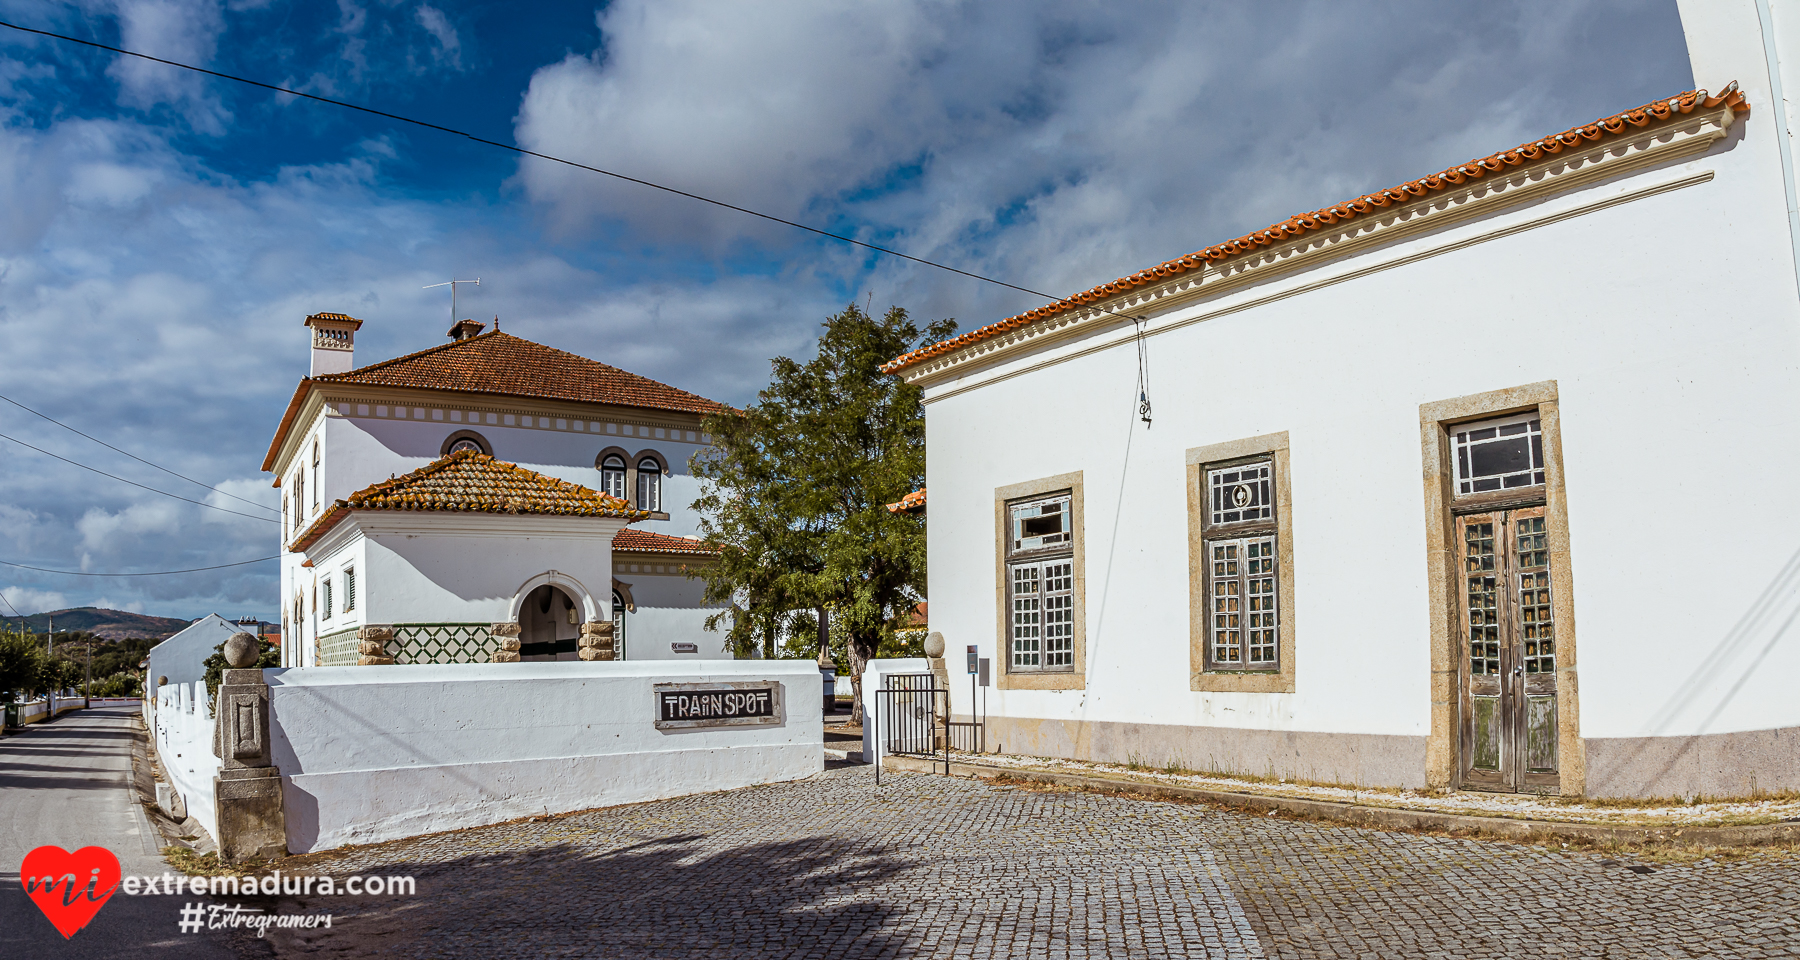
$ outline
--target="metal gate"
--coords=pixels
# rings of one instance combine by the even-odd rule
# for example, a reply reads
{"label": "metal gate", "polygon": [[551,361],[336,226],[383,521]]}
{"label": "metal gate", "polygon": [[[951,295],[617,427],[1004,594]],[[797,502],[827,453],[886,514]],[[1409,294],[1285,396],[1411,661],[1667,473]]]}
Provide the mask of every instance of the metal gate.
{"label": "metal gate", "polygon": [[944,773],[949,773],[949,690],[938,685],[934,673],[915,674],[884,674],[882,687],[876,690],[875,736],[877,752],[875,763],[877,785],[880,779],[881,756],[889,754],[924,757],[944,764]]}

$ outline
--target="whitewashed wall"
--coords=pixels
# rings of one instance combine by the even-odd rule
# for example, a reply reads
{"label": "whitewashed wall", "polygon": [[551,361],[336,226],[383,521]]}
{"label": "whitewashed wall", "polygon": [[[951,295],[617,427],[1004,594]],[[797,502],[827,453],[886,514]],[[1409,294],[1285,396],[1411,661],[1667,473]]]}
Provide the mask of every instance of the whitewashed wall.
{"label": "whitewashed wall", "polygon": [[[492,823],[534,814],[555,813],[803,778],[823,770],[819,674],[810,661],[711,662],[688,669],[672,663],[531,663],[479,666],[334,667],[265,673],[271,685],[275,762],[283,773],[289,849],[296,853]],[[720,682],[774,680],[785,685],[786,721],[780,725],[660,731],[654,727],[653,685],[662,682]]]}
{"label": "whitewashed wall", "polygon": [[[1038,350],[927,389],[931,620],[954,652],[973,642],[999,666],[993,493],[1001,486],[1082,470],[1085,484],[1087,689],[1072,691],[989,690],[993,715],[1084,722],[1417,737],[1429,734],[1429,635],[1419,405],[1543,380],[1558,382],[1579,649],[1581,735],[1590,739],[1662,737],[1800,728],[1789,678],[1800,674],[1800,646],[1789,629],[1800,606],[1800,503],[1790,493],[1800,461],[1800,313],[1770,92],[1754,32],[1696,44],[1695,80],[1714,89],[1742,80],[1753,110],[1706,153],[1206,299],[1153,318],[1146,344],[1154,427],[1136,420],[1138,357],[1121,324],[1107,350],[1088,338]],[[1296,694],[1201,693],[1190,690],[1184,450],[1279,431],[1290,433],[1295,606],[1283,619],[1297,638]],[[1605,199],[1710,173],[1713,179],[1502,236],[1495,234]],[[1747,3],[1699,6],[1740,32],[1755,16]],[[953,682],[957,713],[969,712],[967,688]],[[1168,324],[1205,314],[1214,318],[1177,329]],[[1448,158],[1419,157],[1421,174]]]}
{"label": "whitewashed wall", "polygon": [[189,814],[200,822],[215,842],[218,838],[213,780],[223,765],[213,752],[212,743],[214,721],[207,702],[205,683],[166,684],[157,693],[155,709],[150,711],[158,757],[167,781],[183,797]]}
{"label": "whitewashed wall", "polygon": [[243,628],[214,613],[192,624],[156,645],[149,651],[148,683],[153,687],[159,677],[168,676],[168,683],[191,683],[202,680],[205,674],[204,661],[215,652],[217,647]]}
{"label": "whitewashed wall", "polygon": [[[705,630],[705,620],[720,608],[704,605],[704,582],[674,573],[651,572],[655,566],[669,567],[669,563],[646,563],[637,555],[618,555],[615,576],[630,584],[635,608],[625,616],[626,659],[638,660],[731,659],[733,655],[726,645],[725,625],[718,631]],[[676,652],[673,644],[694,644],[695,652]]]}

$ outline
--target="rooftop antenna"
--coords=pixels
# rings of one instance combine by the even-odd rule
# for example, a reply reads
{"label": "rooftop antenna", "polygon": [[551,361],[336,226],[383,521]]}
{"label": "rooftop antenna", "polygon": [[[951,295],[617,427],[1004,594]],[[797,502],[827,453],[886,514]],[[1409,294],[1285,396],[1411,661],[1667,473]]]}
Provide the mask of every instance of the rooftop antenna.
{"label": "rooftop antenna", "polygon": [[463,283],[472,283],[478,286],[481,281],[477,278],[472,280],[462,280],[458,279],[438,284],[427,285],[422,289],[430,289],[447,285],[452,287],[451,323],[453,328],[458,321],[456,306],[456,284]]}

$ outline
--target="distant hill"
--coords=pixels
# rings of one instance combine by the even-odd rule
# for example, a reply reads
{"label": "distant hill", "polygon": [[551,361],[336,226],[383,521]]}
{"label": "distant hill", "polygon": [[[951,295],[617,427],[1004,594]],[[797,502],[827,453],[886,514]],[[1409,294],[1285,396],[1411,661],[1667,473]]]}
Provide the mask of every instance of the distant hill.
{"label": "distant hill", "polygon": [[[90,607],[81,607],[30,615],[23,618],[32,631],[42,633],[48,631],[52,618],[57,631],[85,631],[107,639],[135,638],[162,639],[188,626],[193,621],[176,618],[150,616],[123,611]],[[10,624],[16,623],[16,619],[0,618]]]}

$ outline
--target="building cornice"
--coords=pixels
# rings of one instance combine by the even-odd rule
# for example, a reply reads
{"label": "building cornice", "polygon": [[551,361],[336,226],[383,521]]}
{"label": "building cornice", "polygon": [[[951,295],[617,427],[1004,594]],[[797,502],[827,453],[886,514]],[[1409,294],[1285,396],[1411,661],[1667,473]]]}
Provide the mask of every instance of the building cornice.
{"label": "building cornice", "polygon": [[[1360,216],[1154,283],[1027,323],[948,352],[919,360],[897,371],[908,383],[929,388],[1053,345],[1132,325],[1132,314],[1163,313],[1297,271],[1315,268],[1339,259],[1626,174],[1698,154],[1728,135],[1737,113],[1729,101],[1606,138],[1584,149],[1568,149],[1537,161],[1486,175],[1404,204]],[[1460,245],[1460,238],[1445,237],[1444,248]],[[1614,205],[1603,201],[1596,208]]]}

